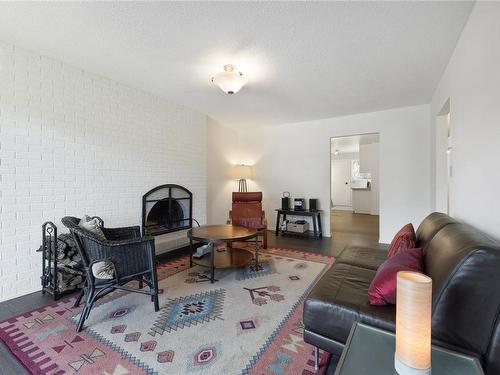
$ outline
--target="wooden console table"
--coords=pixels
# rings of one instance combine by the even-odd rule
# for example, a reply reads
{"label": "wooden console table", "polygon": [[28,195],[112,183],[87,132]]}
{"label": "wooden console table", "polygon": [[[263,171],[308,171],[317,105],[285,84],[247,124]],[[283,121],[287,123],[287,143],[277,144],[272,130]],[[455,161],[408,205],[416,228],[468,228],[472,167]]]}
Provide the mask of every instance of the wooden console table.
{"label": "wooden console table", "polygon": [[293,216],[297,216],[312,217],[313,229],[312,234],[314,238],[322,238],[322,232],[321,217],[320,215],[322,211],[320,210],[311,210],[307,209],[301,210],[287,209],[289,210],[281,209],[274,209],[277,213],[276,228],[276,237],[280,234],[286,234],[303,235],[310,236],[311,232],[310,230],[304,234],[282,230],[280,229],[280,225],[281,215],[284,221],[288,215]]}

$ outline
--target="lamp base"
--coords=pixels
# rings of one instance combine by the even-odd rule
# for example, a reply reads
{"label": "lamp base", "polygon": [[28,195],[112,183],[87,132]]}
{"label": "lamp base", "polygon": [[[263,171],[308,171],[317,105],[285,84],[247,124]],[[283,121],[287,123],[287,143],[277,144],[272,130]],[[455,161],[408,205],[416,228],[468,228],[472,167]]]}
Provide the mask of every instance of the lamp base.
{"label": "lamp base", "polygon": [[431,368],[427,369],[417,369],[407,365],[400,361],[396,353],[395,355],[395,369],[398,375],[431,375],[431,372],[432,374]]}
{"label": "lamp base", "polygon": [[247,192],[247,186],[246,179],[242,179],[238,180],[238,192]]}

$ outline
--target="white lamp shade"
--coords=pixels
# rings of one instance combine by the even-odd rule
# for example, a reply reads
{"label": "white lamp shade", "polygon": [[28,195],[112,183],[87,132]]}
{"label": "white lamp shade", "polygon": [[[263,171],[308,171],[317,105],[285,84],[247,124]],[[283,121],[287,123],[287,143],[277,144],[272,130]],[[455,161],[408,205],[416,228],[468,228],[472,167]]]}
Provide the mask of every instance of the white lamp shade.
{"label": "white lamp shade", "polygon": [[397,273],[396,323],[396,343],[395,366],[399,375],[417,375],[430,374],[431,364],[431,324],[432,302],[432,278],[417,272],[402,271]]}
{"label": "white lamp shade", "polygon": [[233,94],[238,92],[247,82],[247,81],[241,72],[237,71],[236,66],[229,64],[224,66],[224,72],[217,73],[212,79],[212,82],[216,83],[225,93],[229,94]]}
{"label": "white lamp shade", "polygon": [[244,165],[242,164],[240,165],[236,165],[232,168],[232,172],[231,174],[233,178],[238,180],[243,179],[250,179],[252,176],[252,167],[248,165]]}

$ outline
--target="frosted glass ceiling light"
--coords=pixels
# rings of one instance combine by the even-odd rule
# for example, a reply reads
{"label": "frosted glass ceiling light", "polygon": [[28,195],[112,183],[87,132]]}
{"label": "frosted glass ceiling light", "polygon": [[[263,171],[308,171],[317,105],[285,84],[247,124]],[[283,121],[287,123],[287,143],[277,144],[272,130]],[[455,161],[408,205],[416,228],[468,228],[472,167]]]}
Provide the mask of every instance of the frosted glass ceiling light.
{"label": "frosted glass ceiling light", "polygon": [[212,79],[212,82],[216,83],[225,93],[229,94],[233,94],[239,91],[247,82],[242,73],[237,70],[236,66],[231,64],[224,65],[224,72],[217,73]]}

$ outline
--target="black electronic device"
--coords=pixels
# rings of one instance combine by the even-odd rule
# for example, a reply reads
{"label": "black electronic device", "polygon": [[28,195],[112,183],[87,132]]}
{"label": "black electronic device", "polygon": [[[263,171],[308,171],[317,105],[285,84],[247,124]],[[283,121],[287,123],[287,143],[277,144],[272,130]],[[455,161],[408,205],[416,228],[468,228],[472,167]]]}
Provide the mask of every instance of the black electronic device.
{"label": "black electronic device", "polygon": [[290,206],[290,198],[288,197],[282,197],[282,209],[285,210],[289,210]]}
{"label": "black electronic device", "polygon": [[290,208],[290,192],[283,192],[282,203],[282,210],[289,210]]}
{"label": "black electronic device", "polygon": [[294,198],[294,210],[301,211],[301,210],[305,210],[305,199],[303,198]]}
{"label": "black electronic device", "polygon": [[312,198],[313,199],[309,199],[309,210],[314,211],[316,211],[318,208],[318,199]]}

